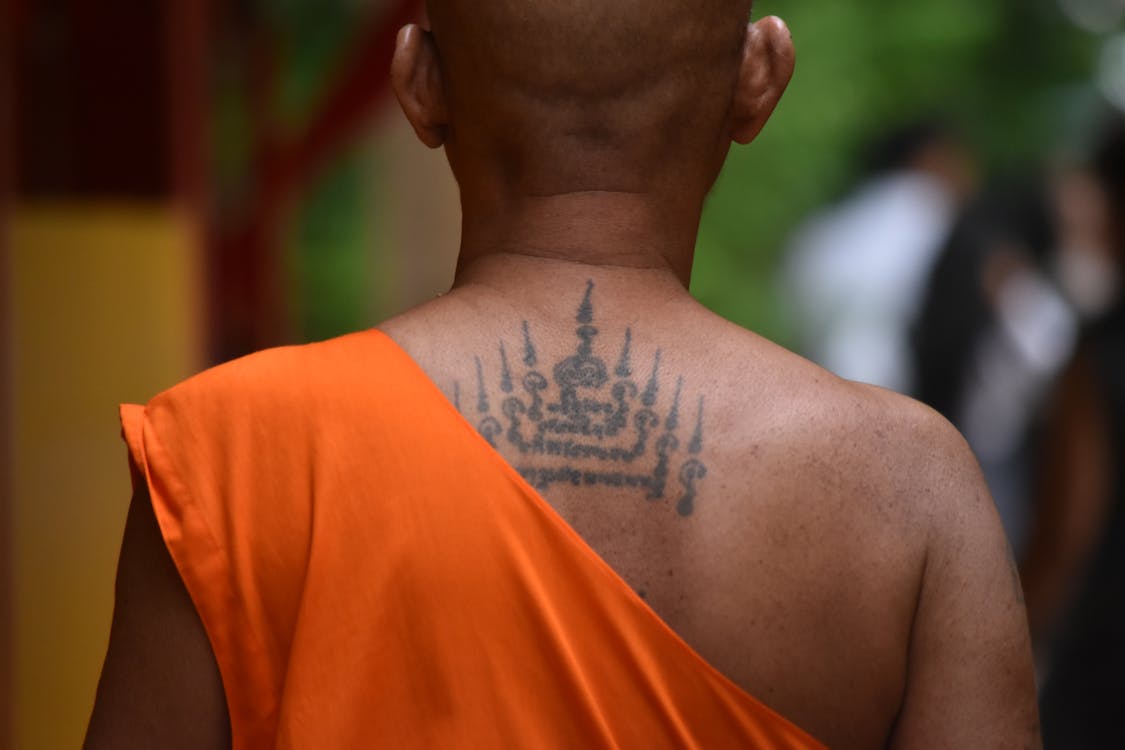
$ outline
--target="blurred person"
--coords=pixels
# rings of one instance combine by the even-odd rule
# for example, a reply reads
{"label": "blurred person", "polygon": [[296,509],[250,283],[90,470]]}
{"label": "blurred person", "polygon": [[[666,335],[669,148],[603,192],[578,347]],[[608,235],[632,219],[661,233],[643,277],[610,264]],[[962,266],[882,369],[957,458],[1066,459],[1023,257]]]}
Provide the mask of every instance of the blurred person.
{"label": "blurred person", "polygon": [[1056,210],[1049,191],[1031,180],[993,186],[971,201],[956,223],[935,264],[911,336],[915,377],[915,396],[947,417],[962,431],[980,462],[1010,541],[1018,553],[1024,547],[1031,510],[1031,475],[1037,424],[1047,392],[1072,353],[1077,331],[1076,317],[1048,273],[1057,241]]}
{"label": "blurred person", "polygon": [[911,394],[914,386],[908,329],[914,318],[931,268],[964,200],[975,184],[975,169],[968,151],[952,127],[937,118],[904,125],[889,132],[868,149],[865,178],[840,202],[813,215],[796,232],[788,250],[784,271],[787,296],[802,344],[802,352],[827,369],[844,378]]}
{"label": "blurred person", "polygon": [[1110,223],[1112,215],[1105,184],[1109,184],[1107,175],[1100,176],[1088,168],[1071,168],[1062,172],[1056,180],[1054,195],[1060,229],[1059,247],[1052,257],[1052,272],[1068,301],[1083,322],[1092,322],[1101,317],[1116,301],[1121,281],[1121,265],[1112,243]]}
{"label": "blurred person", "polygon": [[512,4],[430,0],[428,22],[400,32],[391,78],[405,113],[425,145],[445,148],[463,197],[463,241],[453,290],[372,330],[317,344],[267,351],[215,368],[121,415],[136,483],[120,563],[113,631],[86,747],[396,747],[723,748],[1026,747],[1038,744],[1030,643],[1001,528],[974,460],[958,434],[932,411],[895,394],[844,381],[701,308],[687,292],[702,204],[733,142],[748,143],[760,132],[791,77],[795,53],[786,26],[773,17],[749,24],[747,0],[597,3],[551,0]]}
{"label": "blurred person", "polygon": [[1125,258],[1125,124],[1119,119],[1109,131],[1094,157],[1094,170],[1105,196],[1087,192],[1090,201],[1085,207],[1093,226],[1106,229],[1104,242],[1093,231],[1076,252],[1090,254],[1106,279],[1093,284],[1067,284],[1072,294],[1086,292],[1076,304],[1087,316],[1076,353],[1056,388],[1048,416],[1040,459],[1041,471],[1034,529],[1024,561],[1026,600],[1040,667],[1044,742],[1048,748],[1125,748],[1125,730],[1119,712],[1125,692],[1125,298],[1117,284]]}

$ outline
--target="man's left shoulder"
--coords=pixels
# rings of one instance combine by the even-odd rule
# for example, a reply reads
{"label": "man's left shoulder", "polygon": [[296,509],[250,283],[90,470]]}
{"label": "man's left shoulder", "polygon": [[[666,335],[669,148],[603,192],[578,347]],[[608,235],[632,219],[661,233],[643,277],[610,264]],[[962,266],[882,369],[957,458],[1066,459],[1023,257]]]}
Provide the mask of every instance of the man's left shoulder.
{"label": "man's left shoulder", "polygon": [[925,404],[903,395],[873,386],[853,384],[869,418],[868,429],[879,438],[877,444],[882,454],[880,464],[886,467],[901,499],[938,520],[951,514],[957,516],[967,513],[993,512],[994,508],[977,459],[962,434],[943,416]]}

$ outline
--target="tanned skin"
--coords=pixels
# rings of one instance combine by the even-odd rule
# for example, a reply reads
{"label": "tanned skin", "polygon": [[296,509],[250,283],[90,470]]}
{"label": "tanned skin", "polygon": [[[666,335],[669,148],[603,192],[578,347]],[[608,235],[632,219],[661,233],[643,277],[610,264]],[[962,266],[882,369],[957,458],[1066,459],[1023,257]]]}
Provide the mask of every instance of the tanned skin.
{"label": "tanned skin", "polygon": [[[445,148],[461,189],[465,223],[458,272],[450,293],[381,325],[471,421],[473,384],[511,369],[528,341],[547,370],[597,357],[661,388],[658,406],[667,412],[673,391],[681,430],[677,455],[697,461],[658,498],[611,480],[615,469],[599,456],[575,457],[573,469],[594,477],[586,484],[550,479],[512,439],[496,438],[497,451],[539,486],[547,500],[686,642],[734,682],[832,748],[1036,748],[1039,744],[1031,652],[1020,589],[999,522],[975,460],[956,430],[926,407],[886,391],[846,382],[702,308],[687,292],[701,207],[732,142],[749,143],[765,124],[792,76],[795,52],[786,26],[772,17],[746,26],[748,3],[728,0],[657,4],[583,2],[485,3],[447,0],[430,3],[430,22],[401,30],[392,79],[404,111],[424,144]],[[220,681],[201,625],[158,537],[143,490],[135,499],[123,549],[113,636],[86,747],[225,747],[229,742]],[[603,381],[596,367],[581,374],[590,389]]]}

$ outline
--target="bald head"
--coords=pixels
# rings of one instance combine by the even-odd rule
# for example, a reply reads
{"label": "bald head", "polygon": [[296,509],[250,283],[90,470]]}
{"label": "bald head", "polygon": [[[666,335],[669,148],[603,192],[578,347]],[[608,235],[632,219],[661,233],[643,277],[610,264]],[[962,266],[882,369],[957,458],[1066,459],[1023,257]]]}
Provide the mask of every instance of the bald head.
{"label": "bald head", "polygon": [[529,194],[589,190],[638,191],[673,176],[682,182],[685,168],[698,179],[713,180],[731,139],[740,139],[772,95],[766,88],[783,89],[789,73],[767,58],[792,56],[754,27],[747,29],[750,0],[670,0],[658,3],[624,0],[429,0],[432,36],[421,30],[401,37],[394,82],[409,118],[429,145],[445,144],[459,180],[475,170],[492,170],[498,179]]}
{"label": "bald head", "polygon": [[431,0],[429,5],[432,27],[452,81],[463,75],[536,98],[595,99],[636,94],[674,73],[700,75],[702,67],[734,69],[742,44],[750,6],[749,0],[702,0],[653,3],[636,0],[496,0],[488,3],[468,0]]}

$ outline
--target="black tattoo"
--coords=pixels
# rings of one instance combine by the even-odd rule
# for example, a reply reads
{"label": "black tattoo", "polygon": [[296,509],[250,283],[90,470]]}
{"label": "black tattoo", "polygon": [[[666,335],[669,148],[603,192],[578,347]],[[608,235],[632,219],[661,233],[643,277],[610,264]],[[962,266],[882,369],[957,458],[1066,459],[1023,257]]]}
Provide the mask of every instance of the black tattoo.
{"label": "black tattoo", "polygon": [[487,414],[490,410],[490,405],[484,379],[481,360],[478,356],[475,361],[478,384],[478,411],[483,414]]}
{"label": "black tattoo", "polygon": [[[467,415],[481,434],[493,447],[512,447],[519,453],[515,468],[535,489],[545,491],[558,484],[628,488],[643,491],[647,500],[655,504],[666,499],[669,481],[679,483],[676,512],[686,518],[695,512],[699,484],[708,474],[701,457],[704,447],[704,398],[700,395],[684,451],[680,436],[684,380],[678,377],[666,413],[657,413],[661,394],[661,351],[654,352],[643,390],[634,380],[632,331],[627,328],[612,373],[594,346],[601,331],[595,326],[594,282],[588,284],[576,316],[577,349],[554,366],[549,377],[540,370],[539,357],[530,325],[525,320],[521,327],[522,358],[513,360],[504,341],[499,342],[496,360],[499,370],[492,393],[482,357],[474,358],[477,394],[475,414]],[[462,411],[460,382],[453,385],[454,405]],[[492,396],[498,399],[502,419],[492,414]],[[512,368],[522,363],[522,373]]]}
{"label": "black tattoo", "polygon": [[532,341],[528,321],[523,321],[522,327],[524,338],[525,351],[524,364],[528,367],[533,368],[537,366],[537,354]]}
{"label": "black tattoo", "polygon": [[514,387],[512,380],[511,373],[507,357],[506,349],[502,341],[500,344],[500,352],[502,364],[502,368],[501,389],[504,394],[512,394]]}
{"label": "black tattoo", "polygon": [[620,378],[628,378],[632,376],[632,371],[630,363],[632,334],[630,329],[626,329],[625,340],[618,364],[615,370],[615,375]]}

